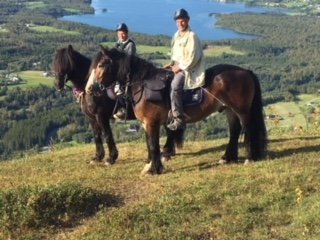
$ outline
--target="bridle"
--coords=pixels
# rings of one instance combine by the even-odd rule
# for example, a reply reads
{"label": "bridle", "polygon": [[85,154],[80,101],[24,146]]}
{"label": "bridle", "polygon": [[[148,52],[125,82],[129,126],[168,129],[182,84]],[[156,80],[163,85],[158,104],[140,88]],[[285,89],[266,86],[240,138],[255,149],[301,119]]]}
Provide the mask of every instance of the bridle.
{"label": "bridle", "polygon": [[70,80],[68,73],[64,73],[56,72],[54,74],[56,78],[58,78],[60,82],[60,79],[64,79],[62,80],[64,84],[64,86],[65,86],[70,89],[72,89],[72,87],[70,87],[70,86],[66,84],[68,80]]}

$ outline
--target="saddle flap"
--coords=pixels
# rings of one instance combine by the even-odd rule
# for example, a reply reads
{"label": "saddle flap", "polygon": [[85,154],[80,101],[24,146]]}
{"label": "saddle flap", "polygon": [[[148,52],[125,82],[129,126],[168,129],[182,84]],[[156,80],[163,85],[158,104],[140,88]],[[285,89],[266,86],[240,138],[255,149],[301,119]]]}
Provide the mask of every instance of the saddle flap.
{"label": "saddle flap", "polygon": [[184,90],[183,95],[183,105],[185,106],[189,106],[196,105],[202,103],[203,99],[203,90],[200,86],[200,88],[197,88],[188,90]]}
{"label": "saddle flap", "polygon": [[172,79],[173,75],[173,74],[171,71],[163,70],[159,72],[151,78],[150,79],[146,79],[144,80],[144,84],[145,88],[155,91],[158,91],[164,89],[167,85],[168,81]]}

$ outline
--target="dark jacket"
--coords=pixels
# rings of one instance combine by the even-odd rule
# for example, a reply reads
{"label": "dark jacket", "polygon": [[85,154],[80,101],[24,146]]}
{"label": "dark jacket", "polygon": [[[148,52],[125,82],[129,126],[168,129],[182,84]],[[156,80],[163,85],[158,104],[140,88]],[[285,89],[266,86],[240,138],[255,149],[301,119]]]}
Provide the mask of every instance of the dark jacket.
{"label": "dark jacket", "polygon": [[118,41],[116,44],[116,48],[117,48],[125,52],[130,55],[135,55],[136,53],[136,45],[134,41],[132,39],[128,38],[125,42]]}

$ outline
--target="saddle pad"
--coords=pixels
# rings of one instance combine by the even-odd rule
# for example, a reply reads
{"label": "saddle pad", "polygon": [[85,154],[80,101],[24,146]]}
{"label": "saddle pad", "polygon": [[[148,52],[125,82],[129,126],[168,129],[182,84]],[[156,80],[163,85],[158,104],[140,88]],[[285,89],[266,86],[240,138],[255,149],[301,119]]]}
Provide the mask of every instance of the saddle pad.
{"label": "saddle pad", "polygon": [[184,90],[183,95],[183,105],[186,106],[191,106],[201,104],[204,98],[203,88],[196,88],[196,89]]}

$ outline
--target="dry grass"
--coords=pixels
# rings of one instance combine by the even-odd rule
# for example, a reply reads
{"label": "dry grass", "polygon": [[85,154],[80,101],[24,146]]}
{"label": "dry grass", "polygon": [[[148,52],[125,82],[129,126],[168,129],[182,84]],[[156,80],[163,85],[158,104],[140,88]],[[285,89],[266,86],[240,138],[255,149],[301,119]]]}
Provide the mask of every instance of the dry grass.
{"label": "dry grass", "polygon": [[[118,145],[120,158],[113,167],[93,166],[87,164],[95,149],[92,145],[80,146],[53,151],[49,153],[25,157],[0,163],[0,189],[13,189],[19,186],[39,186],[74,182],[117,197],[118,203],[111,207],[102,209],[94,216],[84,220],[72,229],[44,229],[39,232],[26,231],[21,234],[32,239],[100,239],[250,239],[319,239],[320,233],[315,225],[320,224],[318,203],[320,182],[319,167],[319,154],[320,136],[299,135],[273,136],[270,141],[268,159],[248,166],[238,164],[219,166],[218,161],[225,148],[226,139],[200,142],[187,142],[174,159],[166,164],[166,173],[159,176],[139,176],[147,156],[145,143],[127,143]],[[244,156],[243,148],[239,155]]]}

